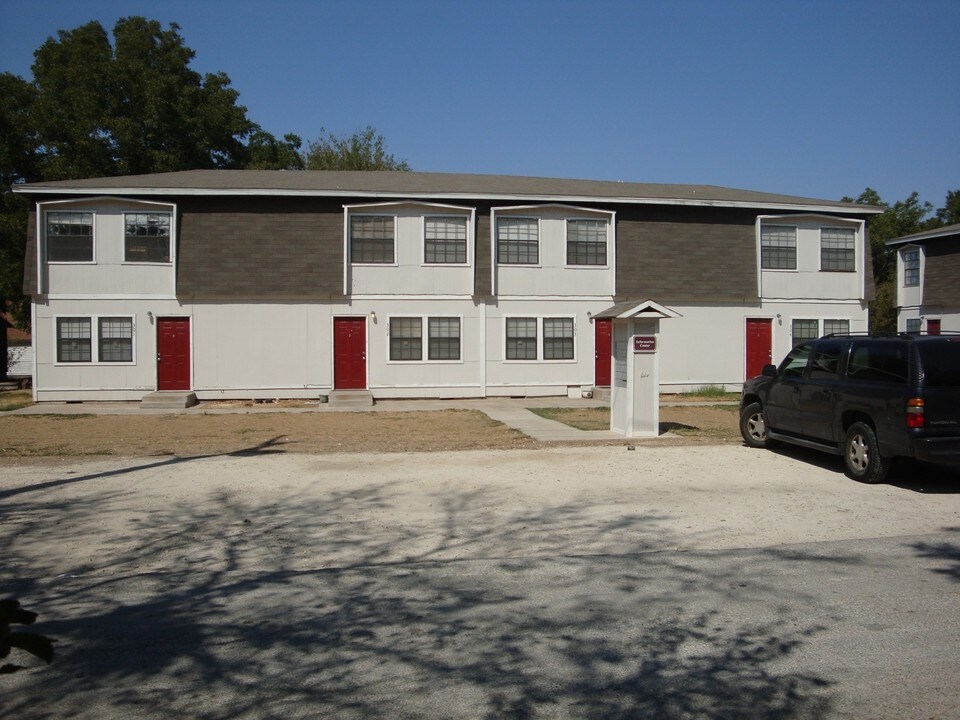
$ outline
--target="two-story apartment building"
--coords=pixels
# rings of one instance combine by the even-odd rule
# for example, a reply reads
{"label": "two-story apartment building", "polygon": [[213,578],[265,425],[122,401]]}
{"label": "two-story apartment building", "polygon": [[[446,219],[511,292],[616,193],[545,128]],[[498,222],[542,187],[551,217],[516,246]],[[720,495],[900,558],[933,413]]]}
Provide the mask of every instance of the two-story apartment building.
{"label": "two-story apartment building", "polygon": [[571,394],[610,384],[610,320],[595,317],[619,302],[652,300],[680,314],[663,326],[660,346],[661,388],[679,391],[711,383],[734,388],[800,340],[828,332],[867,330],[867,300],[874,289],[865,222],[875,207],[715,187],[403,172],[198,171],[30,184],[14,188],[35,202],[29,223],[25,291],[33,298],[34,386],[37,400],[136,400],[155,390],[193,390],[200,399],[314,397],[339,389],[369,389],[375,397],[469,397]]}
{"label": "two-story apartment building", "polygon": [[886,244],[897,249],[897,331],[939,334],[941,330],[960,332],[960,223],[891,240]]}

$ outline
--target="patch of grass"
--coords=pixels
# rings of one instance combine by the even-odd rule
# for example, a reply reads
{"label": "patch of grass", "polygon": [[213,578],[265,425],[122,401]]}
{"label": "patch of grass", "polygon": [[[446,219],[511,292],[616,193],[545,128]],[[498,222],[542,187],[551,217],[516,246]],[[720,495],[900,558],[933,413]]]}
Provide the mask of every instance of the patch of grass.
{"label": "patch of grass", "polygon": [[0,412],[16,410],[33,404],[32,393],[30,390],[14,390],[16,391],[5,392],[0,395]]}
{"label": "patch of grass", "polygon": [[557,421],[580,430],[588,431],[597,430],[610,430],[610,408],[603,406],[599,407],[577,408],[530,408],[531,412],[547,419]]}
{"label": "patch of grass", "polygon": [[726,391],[722,386],[714,385],[703,385],[692,391],[681,393],[680,396],[687,399],[701,398],[719,400],[734,400],[740,397],[739,393]]}

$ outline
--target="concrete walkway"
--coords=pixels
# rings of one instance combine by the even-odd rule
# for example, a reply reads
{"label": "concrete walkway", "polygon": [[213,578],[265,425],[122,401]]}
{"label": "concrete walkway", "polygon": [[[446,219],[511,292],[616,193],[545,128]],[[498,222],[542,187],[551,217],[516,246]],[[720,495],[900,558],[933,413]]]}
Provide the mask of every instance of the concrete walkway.
{"label": "concrete walkway", "polygon": [[[575,399],[563,397],[533,397],[529,398],[444,399],[378,400],[374,406],[361,409],[335,408],[320,402],[302,407],[284,407],[268,401],[261,404],[249,405],[235,405],[206,401],[187,409],[144,409],[136,402],[116,402],[44,403],[30,406],[8,413],[19,415],[85,415],[224,414],[343,412],[393,412],[430,411],[450,409],[475,409],[539,442],[607,442],[627,439],[622,435],[608,430],[584,431],[530,412],[530,408],[564,407],[575,408],[589,408],[607,405],[604,401],[593,399]],[[702,404],[733,404],[729,403],[697,403]],[[663,403],[685,405],[694,403]]]}

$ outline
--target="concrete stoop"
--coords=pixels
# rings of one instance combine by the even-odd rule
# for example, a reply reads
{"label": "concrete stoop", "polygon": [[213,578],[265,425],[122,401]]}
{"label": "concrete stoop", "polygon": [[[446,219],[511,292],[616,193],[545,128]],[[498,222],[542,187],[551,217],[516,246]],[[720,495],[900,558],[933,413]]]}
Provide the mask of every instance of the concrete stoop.
{"label": "concrete stoop", "polygon": [[594,387],[592,391],[592,399],[607,402],[609,403],[611,399],[611,387]]}
{"label": "concrete stoop", "polygon": [[372,393],[367,390],[334,390],[329,393],[328,398],[328,404],[332,407],[370,407],[374,405],[374,399]]}
{"label": "concrete stoop", "polygon": [[146,395],[141,399],[140,406],[143,409],[185,409],[194,406],[199,402],[194,392],[178,391],[159,391]]}

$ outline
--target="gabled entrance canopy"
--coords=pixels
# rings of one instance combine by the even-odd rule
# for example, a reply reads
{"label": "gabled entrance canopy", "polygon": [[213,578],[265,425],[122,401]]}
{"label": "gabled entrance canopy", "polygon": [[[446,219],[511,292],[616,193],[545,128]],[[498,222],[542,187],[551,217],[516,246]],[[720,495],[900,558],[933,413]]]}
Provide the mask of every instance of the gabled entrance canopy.
{"label": "gabled entrance canopy", "polygon": [[633,300],[618,303],[595,315],[594,318],[630,319],[634,318],[659,319],[683,317],[681,314],[667,307],[648,299],[641,302]]}

